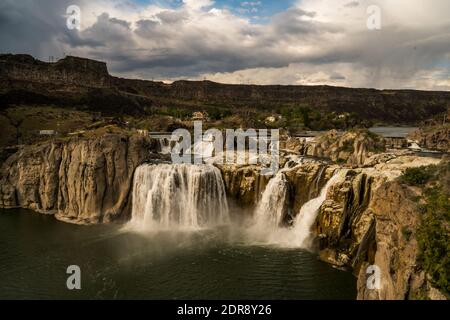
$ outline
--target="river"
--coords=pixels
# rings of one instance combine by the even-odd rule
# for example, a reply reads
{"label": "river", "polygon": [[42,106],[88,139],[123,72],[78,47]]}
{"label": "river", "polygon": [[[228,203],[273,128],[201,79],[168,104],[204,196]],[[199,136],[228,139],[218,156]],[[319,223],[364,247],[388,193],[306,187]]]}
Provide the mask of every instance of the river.
{"label": "river", "polygon": [[[289,249],[249,243],[236,226],[224,227],[191,232],[158,232],[146,234],[129,230],[120,225],[77,226],[60,222],[51,216],[38,214],[24,209],[0,210],[0,298],[65,299],[225,299],[354,299],[356,295],[356,278],[349,272],[338,270],[318,260],[316,255],[300,249]],[[81,269],[81,290],[68,290],[66,286],[66,270],[69,265],[78,265]]]}

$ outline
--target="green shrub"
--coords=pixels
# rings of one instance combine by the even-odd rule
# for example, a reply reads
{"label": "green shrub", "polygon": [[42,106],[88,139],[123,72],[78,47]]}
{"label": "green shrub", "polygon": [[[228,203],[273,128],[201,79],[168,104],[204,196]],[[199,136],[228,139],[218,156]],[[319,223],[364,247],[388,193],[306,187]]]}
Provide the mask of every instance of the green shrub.
{"label": "green shrub", "polygon": [[[421,222],[416,231],[416,236],[419,248],[419,261],[424,269],[431,278],[432,284],[450,298],[450,192],[448,185],[448,181],[450,170],[450,162],[444,161],[439,164],[440,165],[406,169],[400,178],[400,182],[410,185],[421,187],[423,191],[423,199],[426,203],[417,203],[417,208],[421,216]],[[402,233],[406,240],[413,234],[406,228],[402,228]],[[419,202],[420,198],[414,199]]]}
{"label": "green shrub", "polygon": [[413,168],[408,168],[404,170],[402,175],[399,180],[403,183],[410,185],[417,186],[423,186],[428,182],[429,182],[436,172],[436,166],[425,166],[421,167]]}

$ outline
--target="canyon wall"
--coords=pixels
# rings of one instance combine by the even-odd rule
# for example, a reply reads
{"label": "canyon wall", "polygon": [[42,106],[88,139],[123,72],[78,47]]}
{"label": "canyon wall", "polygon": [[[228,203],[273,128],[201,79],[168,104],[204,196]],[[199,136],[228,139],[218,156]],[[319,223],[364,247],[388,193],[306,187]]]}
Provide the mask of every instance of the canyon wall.
{"label": "canyon wall", "polygon": [[[386,164],[382,164],[369,169],[355,169],[348,172],[345,181],[332,187],[327,195],[327,199],[321,207],[315,227],[320,258],[331,264],[352,269],[358,280],[358,299],[371,300],[396,300],[424,298],[437,299],[445,299],[445,296],[431,285],[425,272],[419,265],[419,248],[416,238],[417,229],[420,224],[420,211],[418,205],[414,200],[420,195],[420,189],[402,184],[396,179],[405,167],[418,167],[424,165],[437,164],[438,160],[406,156],[395,159]],[[379,290],[370,289],[367,285],[369,275],[367,268],[373,265],[379,268],[381,281]]]}
{"label": "canyon wall", "polygon": [[5,79],[29,81],[34,82],[58,84],[92,87],[105,87],[110,86],[110,77],[107,68],[106,63],[98,61],[76,57],[68,56],[54,63],[48,63],[37,60],[28,55],[17,55],[7,54],[5,55],[0,55],[0,79]]}
{"label": "canyon wall", "polygon": [[445,125],[440,125],[426,126],[422,127],[410,135],[410,138],[417,141],[419,145],[427,149],[440,151],[450,153],[450,124],[443,124]]}
{"label": "canyon wall", "polygon": [[122,90],[132,89],[133,92],[159,98],[204,102],[213,105],[225,106],[236,109],[245,106],[270,110],[286,105],[295,105],[312,106],[320,110],[330,112],[342,112],[355,113],[364,119],[385,121],[401,123],[416,122],[444,111],[450,104],[450,92],[440,92],[405,90],[385,90],[348,88],[327,86],[265,85],[250,85],[222,84],[209,81],[177,81],[169,85],[165,84],[121,79],[113,79],[114,85]]}
{"label": "canyon wall", "polygon": [[152,157],[150,151],[157,148],[155,141],[139,136],[131,136],[119,134],[107,134],[99,137],[83,138],[73,138],[67,141],[59,141],[47,142],[37,145],[27,146],[6,160],[1,169],[0,184],[0,207],[9,208],[19,207],[31,209],[43,213],[54,214],[59,219],[70,222],[79,223],[96,223],[109,222],[115,220],[126,220],[130,215],[131,211],[130,202],[132,181],[135,168]]}
{"label": "canyon wall", "polygon": [[145,107],[178,107],[196,111],[208,106],[215,106],[237,111],[257,109],[261,111],[272,112],[284,106],[304,106],[324,112],[354,113],[361,119],[398,123],[415,123],[446,111],[450,106],[450,92],[363,89],[323,86],[239,85],[220,84],[209,81],[177,81],[170,84],[159,82],[118,78],[109,75],[105,63],[87,59],[69,56],[54,63],[42,62],[28,55],[7,55],[0,55],[0,93],[0,104],[34,103],[55,104],[69,106],[86,106],[97,112],[114,113],[119,111],[123,114],[145,114]]}
{"label": "canyon wall", "polygon": [[322,158],[328,159],[341,164],[346,164],[352,166],[361,166],[365,164],[366,160],[375,155],[385,151],[385,143],[382,138],[376,135],[372,134],[367,130],[354,130],[342,133],[340,133],[335,130],[332,130],[322,135],[317,137],[312,141],[300,140],[298,147],[300,153],[306,156]]}

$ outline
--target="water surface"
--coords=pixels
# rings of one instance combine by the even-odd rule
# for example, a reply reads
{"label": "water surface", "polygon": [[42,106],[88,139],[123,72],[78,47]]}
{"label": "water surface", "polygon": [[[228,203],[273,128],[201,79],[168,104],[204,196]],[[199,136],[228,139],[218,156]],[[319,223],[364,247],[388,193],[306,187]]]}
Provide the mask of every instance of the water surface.
{"label": "water surface", "polygon": [[[73,299],[84,298],[111,299],[115,298],[132,299],[136,298],[145,299],[354,299],[356,295],[356,280],[351,273],[338,270],[317,260],[316,255],[297,249],[286,249],[248,244],[236,228],[224,228],[194,232],[165,232],[153,234],[145,234],[128,231],[117,225],[78,226],[59,222],[51,216],[41,215],[24,209],[0,210],[0,298]],[[66,268],[70,265],[79,265],[82,273],[82,290],[70,292],[66,287]]]}
{"label": "water surface", "polygon": [[380,135],[384,137],[394,137],[405,138],[410,134],[417,130],[419,128],[415,127],[394,127],[385,126],[381,127],[373,127],[369,129],[372,132],[376,134]]}

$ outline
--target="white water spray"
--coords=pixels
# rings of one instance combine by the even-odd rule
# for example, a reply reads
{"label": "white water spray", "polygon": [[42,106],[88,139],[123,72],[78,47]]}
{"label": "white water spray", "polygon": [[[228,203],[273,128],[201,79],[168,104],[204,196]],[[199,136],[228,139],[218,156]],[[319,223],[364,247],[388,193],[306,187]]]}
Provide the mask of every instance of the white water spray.
{"label": "white water spray", "polygon": [[130,223],[133,227],[156,230],[177,228],[186,229],[196,229],[204,227],[223,224],[229,222],[228,207],[224,184],[219,170],[215,167],[210,165],[166,164],[158,165],[143,165],[137,168],[134,177],[132,219]]}
{"label": "white water spray", "polygon": [[314,236],[311,230],[319,212],[320,208],[325,201],[329,190],[332,186],[346,178],[347,170],[339,170],[326,184],[322,189],[319,196],[309,201],[303,205],[291,228],[283,228],[279,227],[280,217],[284,217],[280,213],[284,212],[283,206],[286,205],[288,185],[283,172],[279,172],[269,183],[264,193],[255,215],[255,225],[249,231],[250,238],[258,243],[293,248],[298,248],[311,249]]}
{"label": "white water spray", "polygon": [[346,178],[345,177],[347,172],[346,170],[339,170],[339,172],[333,175],[333,177],[327,182],[325,186],[321,191],[319,196],[309,201],[303,205],[300,211],[295,220],[292,230],[296,237],[295,242],[299,247],[310,249],[312,245],[313,235],[311,230],[319,212],[320,208],[325,201],[329,190],[332,186]]}
{"label": "white water spray", "polygon": [[271,179],[265,189],[255,212],[256,226],[259,227],[275,226],[277,227],[281,225],[287,212],[288,200],[288,182],[283,171],[279,171],[276,176]]}

